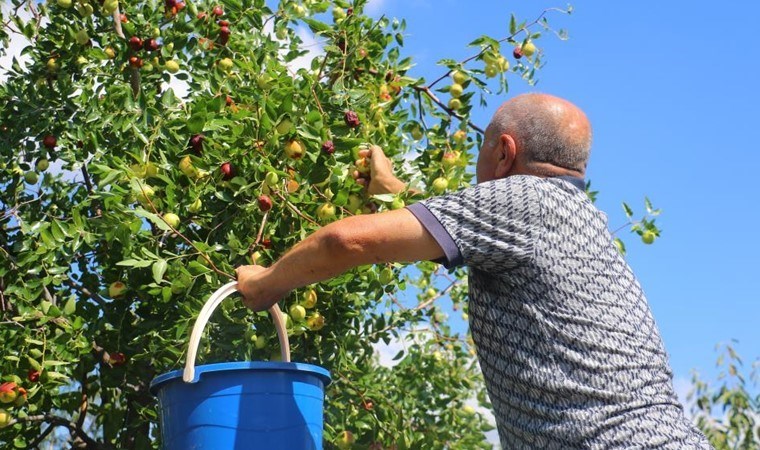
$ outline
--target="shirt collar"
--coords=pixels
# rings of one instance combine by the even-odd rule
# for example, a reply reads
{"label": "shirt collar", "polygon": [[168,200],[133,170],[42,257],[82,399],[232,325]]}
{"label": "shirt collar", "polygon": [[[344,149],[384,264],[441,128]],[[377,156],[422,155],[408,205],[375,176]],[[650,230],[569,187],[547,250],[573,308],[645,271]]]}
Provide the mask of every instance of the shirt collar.
{"label": "shirt collar", "polygon": [[576,187],[580,190],[585,192],[586,188],[586,184],[584,179],[579,177],[569,176],[565,175],[567,176],[562,176],[554,177],[560,179],[561,179],[570,183]]}

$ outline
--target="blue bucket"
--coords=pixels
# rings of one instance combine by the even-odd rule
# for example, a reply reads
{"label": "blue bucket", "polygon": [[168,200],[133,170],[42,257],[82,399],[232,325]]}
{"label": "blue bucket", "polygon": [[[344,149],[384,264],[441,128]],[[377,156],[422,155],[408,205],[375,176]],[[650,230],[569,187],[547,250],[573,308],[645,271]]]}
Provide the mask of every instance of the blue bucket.
{"label": "blue bucket", "polygon": [[[330,381],[329,372],[323,368],[308,364],[288,362],[233,362],[193,366],[201,333],[213,309],[228,295],[235,290],[236,283],[230,283],[212,295],[199,315],[191,336],[186,368],[160,375],[151,382],[150,390],[159,399],[161,439],[164,450],[192,450],[196,449],[219,450],[322,450],[324,388]],[[271,310],[280,339],[284,361],[289,361],[289,348],[280,309],[276,306]]]}

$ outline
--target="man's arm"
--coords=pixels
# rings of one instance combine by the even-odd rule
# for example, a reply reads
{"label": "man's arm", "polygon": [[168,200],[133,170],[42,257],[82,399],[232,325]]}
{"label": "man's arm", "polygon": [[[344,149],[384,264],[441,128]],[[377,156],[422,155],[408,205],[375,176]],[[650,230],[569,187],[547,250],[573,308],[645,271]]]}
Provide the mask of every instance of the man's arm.
{"label": "man's arm", "polygon": [[242,266],[237,269],[239,288],[244,297],[244,303],[250,308],[258,311],[268,309],[293,289],[334,277],[352,268],[368,264],[394,262],[411,262],[425,260],[434,260],[444,256],[444,252],[436,241],[411,212],[404,208],[379,214],[353,216],[330,224],[317,231],[295,246],[269,268],[258,266]]}

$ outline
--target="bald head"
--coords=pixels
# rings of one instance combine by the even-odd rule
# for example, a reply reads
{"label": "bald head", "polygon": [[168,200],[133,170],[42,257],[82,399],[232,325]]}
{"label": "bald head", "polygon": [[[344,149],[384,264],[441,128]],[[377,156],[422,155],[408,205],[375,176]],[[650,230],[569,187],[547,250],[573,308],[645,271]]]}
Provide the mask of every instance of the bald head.
{"label": "bald head", "polygon": [[591,129],[588,119],[580,109],[566,100],[546,94],[523,94],[504,103],[494,115],[486,133],[487,145],[496,145],[503,134],[511,136],[515,141],[517,159],[526,170],[540,176],[552,176],[564,174],[568,171],[584,176],[590,152],[591,142]]}

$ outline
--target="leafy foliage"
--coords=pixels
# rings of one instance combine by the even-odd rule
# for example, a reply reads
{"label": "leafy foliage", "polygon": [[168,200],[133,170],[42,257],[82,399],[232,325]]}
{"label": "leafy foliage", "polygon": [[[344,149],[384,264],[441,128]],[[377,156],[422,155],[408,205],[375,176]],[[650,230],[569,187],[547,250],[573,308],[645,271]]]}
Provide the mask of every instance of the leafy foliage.
{"label": "leafy foliage", "polygon": [[717,360],[717,366],[721,369],[717,387],[701,379],[698,373],[693,374],[693,389],[688,398],[693,402],[691,412],[697,425],[705,434],[713,446],[718,450],[730,449],[753,450],[760,448],[760,393],[758,393],[758,368],[760,368],[760,360],[755,360],[749,368],[745,368],[744,363],[731,344],[718,346],[721,352]]}
{"label": "leafy foliage", "polygon": [[[46,5],[14,0],[0,40],[19,33],[28,39],[25,65],[15,60],[0,90],[0,300],[2,352],[0,376],[20,398],[7,405],[0,441],[21,448],[35,447],[48,439],[83,448],[157,449],[156,401],[146,388],[153,376],[181,366],[189,329],[206,298],[242,263],[267,264],[334,216],[322,213],[326,204],[336,208],[337,217],[387,210],[399,199],[389,196],[368,197],[350,174],[357,169],[358,150],[371,143],[381,145],[403,170],[400,176],[423,193],[438,179],[437,193],[469,184],[472,149],[483,138],[467,118],[477,94],[484,105],[491,77],[506,91],[508,74],[532,81],[542,53],[510,62],[501,53],[502,44],[517,48],[541,37],[533,28],[549,29],[544,12],[533,23],[513,23],[508,38],[482,37],[471,44],[477,53],[464,62],[441,60],[445,73],[431,83],[411,75],[412,59],[403,55],[405,21],[369,18],[362,13],[366,1],[284,1],[273,7],[261,0],[225,0],[218,3],[146,0],[127,3],[56,0]],[[293,359],[327,366],[335,378],[327,393],[325,438],[329,446],[344,430],[353,432],[358,446],[378,448],[486,448],[483,433],[492,427],[467,402],[486,402],[470,339],[452,331],[435,300],[447,296],[458,309],[465,304],[466,288],[462,270],[448,275],[432,263],[422,263],[413,281],[396,266],[359,268],[328,282],[294,292],[283,301],[283,309],[315,300],[305,321],[290,323]],[[201,362],[275,358],[274,329],[265,314],[254,314],[231,300],[215,315],[200,353]],[[392,369],[380,364],[375,353],[376,343],[403,340],[406,349]],[[309,52],[300,36],[307,26],[323,48],[303,68],[295,62]],[[407,288],[418,290],[418,304],[403,304],[396,295]],[[456,73],[461,90],[436,86]],[[447,104],[439,97],[453,93]]]}

